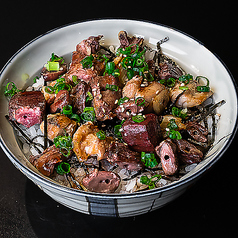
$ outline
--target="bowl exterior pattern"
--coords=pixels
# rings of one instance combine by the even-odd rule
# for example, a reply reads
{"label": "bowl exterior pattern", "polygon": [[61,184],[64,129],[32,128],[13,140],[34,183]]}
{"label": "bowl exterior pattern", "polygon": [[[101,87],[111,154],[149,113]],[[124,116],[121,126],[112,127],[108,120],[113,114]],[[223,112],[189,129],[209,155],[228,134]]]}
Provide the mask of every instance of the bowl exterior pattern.
{"label": "bowl exterior pattern", "polygon": [[[1,88],[0,95],[0,145],[13,164],[42,190],[56,201],[76,211],[88,214],[104,216],[121,217],[125,217],[138,215],[152,211],[165,205],[179,196],[219,159],[228,147],[234,137],[237,127],[237,91],[233,78],[222,62],[199,42],[187,35],[171,28],[164,26],[147,22],[117,19],[111,20],[97,20],[77,23],[60,28],[47,33],[37,38],[30,42],[21,49],[9,60],[0,73],[0,84]],[[105,39],[103,43],[106,45],[118,45],[117,33],[121,30],[125,30],[130,34],[143,36],[148,45],[155,47],[157,42],[167,36],[171,39],[162,45],[162,49],[164,53],[176,61],[189,73],[196,75],[203,75],[211,79],[210,83],[213,91],[217,93],[214,95],[216,103],[225,98],[226,104],[218,111],[222,116],[219,123],[219,126],[214,148],[209,152],[205,160],[180,180],[167,186],[149,191],[144,191],[131,194],[97,194],[74,190],[60,185],[50,179],[43,176],[28,162],[21,150],[16,140],[13,130],[4,117],[7,113],[8,103],[3,94],[4,86],[10,81],[14,81],[19,87],[23,87],[25,83],[21,79],[21,75],[27,73],[32,80],[39,71],[39,66],[44,64],[48,59],[50,54],[54,52],[61,56],[67,55],[74,50],[76,45],[82,40],[92,35],[104,34]]]}

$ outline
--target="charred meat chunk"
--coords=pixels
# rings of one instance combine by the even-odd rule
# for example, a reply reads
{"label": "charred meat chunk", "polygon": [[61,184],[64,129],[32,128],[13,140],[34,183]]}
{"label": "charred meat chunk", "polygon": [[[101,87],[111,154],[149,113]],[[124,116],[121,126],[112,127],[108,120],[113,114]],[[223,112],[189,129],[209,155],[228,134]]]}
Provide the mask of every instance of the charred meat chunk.
{"label": "charred meat chunk", "polygon": [[160,143],[159,146],[156,147],[155,150],[157,154],[161,160],[162,167],[165,174],[166,175],[173,175],[177,172],[178,168],[178,163],[176,151],[176,146],[172,141],[172,140],[168,138]]}
{"label": "charred meat chunk", "polygon": [[122,120],[130,118],[133,116],[137,115],[137,114],[142,112],[144,109],[144,107],[142,106],[137,105],[134,100],[130,100],[127,102],[125,102],[117,107],[115,110],[116,115],[119,120]]}
{"label": "charred meat chunk", "polygon": [[50,111],[51,113],[62,112],[64,106],[72,104],[71,103],[70,95],[68,90],[60,90],[57,94],[55,98],[54,102],[50,107]]}
{"label": "charred meat chunk", "polygon": [[103,193],[114,193],[119,186],[120,182],[120,177],[116,174],[112,172],[108,171],[99,171],[98,169],[94,169],[92,172],[85,177],[83,178],[82,183],[86,189],[92,192]]}
{"label": "charred meat chunk", "polygon": [[88,56],[92,54],[95,54],[100,48],[99,42],[103,35],[100,35],[96,36],[90,36],[88,39],[84,40],[77,45],[76,47],[76,51],[79,52],[80,52],[86,56]]}
{"label": "charred meat chunk", "polygon": [[126,120],[122,125],[122,130],[121,132],[123,140],[134,150],[140,152],[153,152],[155,148],[159,141],[160,135],[160,128],[158,118],[158,116],[152,113],[145,115],[144,121],[140,122],[139,123],[132,120],[131,118]]}
{"label": "charred meat chunk", "polygon": [[103,161],[103,165],[105,170],[109,170],[115,166],[118,165],[121,169],[125,169],[129,171],[139,171],[143,169],[145,165],[141,162],[141,158],[140,153],[131,150],[123,143],[116,142],[112,142],[110,145],[107,153],[105,153],[104,158],[105,159],[110,163]]}
{"label": "charred meat chunk", "polygon": [[206,141],[207,143],[207,138],[208,132],[207,128],[206,128],[200,124],[196,122],[188,122],[186,125],[186,130],[189,135],[196,141],[205,143]]}
{"label": "charred meat chunk", "polygon": [[48,147],[42,154],[34,156],[31,156],[29,160],[42,174],[46,176],[50,176],[53,172],[56,164],[66,160],[66,157],[60,152],[60,148],[56,148],[55,145],[51,145],[53,146]]}
{"label": "charred meat chunk", "polygon": [[[96,117],[98,121],[104,121],[109,119],[109,120],[113,119],[116,115],[113,111],[116,107],[115,101],[119,99],[121,96],[121,89],[119,88],[119,84],[117,79],[114,76],[110,75],[106,75],[104,76],[98,76],[93,79],[90,83],[90,85],[92,89],[93,100],[93,104],[95,111]],[[110,84],[118,88],[116,90],[112,89],[114,90],[107,89],[107,87],[111,87]]]}
{"label": "charred meat chunk", "polygon": [[172,77],[173,78],[178,79],[181,75],[182,77],[183,73],[177,66],[172,64],[173,63],[165,62],[164,62],[159,64],[160,68],[159,72],[158,73],[158,74],[160,78],[160,79],[164,79],[166,80]]}
{"label": "charred meat chunk", "polygon": [[[55,137],[64,135],[66,134],[72,137],[76,129],[77,125],[77,123],[73,120],[70,119],[66,116],[62,114],[58,113],[56,114],[48,114],[47,117],[47,135],[49,139],[53,141]],[[41,131],[44,132],[44,122],[42,122],[40,126]]]}
{"label": "charred meat chunk", "polygon": [[[41,75],[42,75],[45,81],[52,81],[57,79],[67,71],[67,65],[62,58],[60,58],[56,55],[54,55],[55,58],[59,58],[59,60],[55,60],[55,62],[59,62],[59,70],[57,71],[48,71],[46,67],[43,67],[42,72],[41,70]],[[52,59],[49,60],[52,61]]]}
{"label": "charred meat chunk", "polygon": [[201,162],[203,157],[203,153],[192,144],[185,140],[181,139],[182,140],[175,140],[175,141],[177,145],[178,153],[180,162],[184,164],[190,164],[197,163]]}
{"label": "charred meat chunk", "polygon": [[76,113],[77,114],[81,114],[83,111],[85,107],[86,102],[89,91],[90,93],[90,88],[88,84],[82,81],[81,80],[71,91],[71,96],[73,108]]}
{"label": "charred meat chunk", "polygon": [[46,105],[45,99],[43,95],[40,91],[29,91],[25,92],[20,92],[16,94],[10,99],[9,106],[9,118],[10,120],[14,120],[28,128],[36,124],[40,124],[43,120],[43,117],[45,113]]}
{"label": "charred meat chunk", "polygon": [[140,47],[143,43],[144,39],[140,37],[134,37],[136,36],[129,37],[126,31],[121,31],[118,33],[118,37],[120,42],[120,46],[121,48],[125,48],[129,46],[132,46],[132,50],[131,53],[133,53],[136,49],[136,45],[137,43]]}

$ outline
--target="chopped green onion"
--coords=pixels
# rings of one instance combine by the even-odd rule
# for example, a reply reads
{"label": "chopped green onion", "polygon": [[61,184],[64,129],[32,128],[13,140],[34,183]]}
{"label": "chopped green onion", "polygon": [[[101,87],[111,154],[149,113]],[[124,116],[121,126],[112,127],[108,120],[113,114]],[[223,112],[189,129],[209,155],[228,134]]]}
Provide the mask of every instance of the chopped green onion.
{"label": "chopped green onion", "polygon": [[182,137],[179,131],[171,130],[169,133],[169,138],[171,139],[175,139],[179,140],[183,138]]}
{"label": "chopped green onion", "polygon": [[[62,154],[66,157],[70,156],[71,150],[73,147],[72,142],[72,138],[69,136],[58,136],[54,138],[54,143],[57,148],[60,148]],[[67,152],[67,154],[64,153],[64,150],[68,151]]]}
{"label": "chopped green onion", "polygon": [[168,122],[167,129],[168,127],[169,131],[167,131],[167,136],[168,134],[169,138],[173,139],[177,139],[178,140],[182,139],[182,137],[179,131],[177,131],[175,130],[179,128],[178,127],[175,121],[175,119],[170,119],[169,124]]}
{"label": "chopped green onion", "polygon": [[52,53],[50,61],[53,62],[62,60],[61,64],[62,63],[63,65],[64,61],[63,57],[55,57],[57,56],[53,53]]}
{"label": "chopped green onion", "polygon": [[137,116],[133,116],[132,119],[133,121],[139,123],[144,121],[144,117],[141,115],[135,115]]}
{"label": "chopped green onion", "polygon": [[[143,184],[148,185],[149,189],[151,189],[155,188],[155,183],[163,177],[159,174],[155,174],[155,175],[150,178],[149,178],[146,176],[141,176],[140,178],[140,182]],[[155,181],[154,178],[157,178]]]}
{"label": "chopped green onion", "polygon": [[199,82],[201,79],[205,79],[207,83],[205,86],[197,86],[197,91],[202,92],[209,92],[210,91],[209,82],[209,81],[206,77],[202,76],[197,76],[195,80],[199,83]]}
{"label": "chopped green onion", "polygon": [[96,133],[97,136],[100,140],[104,140],[106,137],[105,132],[101,130]]}
{"label": "chopped green onion", "polygon": [[210,91],[210,87],[208,86],[197,86],[197,91],[202,92],[209,92]]}
{"label": "chopped green onion", "polygon": [[114,133],[119,139],[123,137],[122,136],[120,130],[122,127],[122,125],[116,125],[114,128]]}
{"label": "chopped green onion", "polygon": [[94,59],[92,55],[88,56],[87,56],[81,61],[79,62],[82,64],[83,68],[91,68],[93,63],[93,61]]}
{"label": "chopped green onion", "polygon": [[119,89],[120,88],[116,85],[106,84],[106,89],[105,87],[106,91],[108,89],[112,91],[118,91]]}
{"label": "chopped green onion", "polygon": [[156,159],[154,154],[152,153],[141,152],[141,160],[145,165],[146,167],[150,167],[152,168],[156,166],[157,164],[158,166],[158,163]]}
{"label": "chopped green onion", "polygon": [[[142,97],[138,97],[137,99],[136,97],[135,103],[139,106],[144,106],[145,104],[145,99]],[[139,101],[139,102],[138,103],[138,101]],[[141,101],[143,102],[140,102]]]}
{"label": "chopped green onion", "polygon": [[70,105],[65,105],[63,108],[63,114],[67,115],[71,115],[72,113],[72,106]]}
{"label": "chopped green onion", "polygon": [[5,96],[9,96],[11,97],[17,93],[22,91],[23,90],[19,90],[15,84],[14,82],[10,82],[6,85],[4,93]]}
{"label": "chopped green onion", "polygon": [[179,89],[182,90],[187,90],[190,89],[186,86],[179,86]]}
{"label": "chopped green onion", "polygon": [[77,85],[79,81],[78,82],[78,77],[75,75],[73,75],[72,78],[73,83],[76,85]]}
{"label": "chopped green onion", "polygon": [[48,71],[59,71],[60,66],[59,63],[60,62],[54,62],[48,61],[47,65],[46,63],[45,66]]}
{"label": "chopped green onion", "polygon": [[82,114],[81,115],[81,119],[85,122],[90,121],[94,121],[95,119],[95,115],[94,108],[92,107],[85,107],[85,108]]}
{"label": "chopped green onion", "polygon": [[185,112],[183,112],[185,111],[176,107],[173,107],[172,110],[172,115],[176,116],[177,117],[182,117],[180,118],[185,119],[187,117],[187,113]]}
{"label": "chopped green onion", "polygon": [[93,96],[91,92],[87,92],[86,101],[86,102],[91,101],[93,100]]}
{"label": "chopped green onion", "polygon": [[176,80],[174,78],[170,77],[166,82],[166,85],[170,88],[174,87],[175,85]]}
{"label": "chopped green onion", "polygon": [[55,168],[57,173],[61,175],[62,175],[66,174],[70,172],[70,164],[65,162],[62,162],[58,164],[58,166],[57,164]]}
{"label": "chopped green onion", "polygon": [[120,98],[118,101],[118,105],[120,105],[124,103],[129,101],[130,99],[127,97],[122,97],[124,98]]}
{"label": "chopped green onion", "polygon": [[183,75],[179,77],[179,81],[185,84],[188,84],[189,82],[189,81],[193,80],[193,76],[190,74],[186,74],[188,75]]}
{"label": "chopped green onion", "polygon": [[45,88],[45,92],[50,94],[54,94],[55,92],[55,88],[51,86],[46,86]]}
{"label": "chopped green onion", "polygon": [[70,117],[70,119],[71,119],[77,122],[80,122],[81,120],[79,116],[80,115],[74,114],[73,113]]}

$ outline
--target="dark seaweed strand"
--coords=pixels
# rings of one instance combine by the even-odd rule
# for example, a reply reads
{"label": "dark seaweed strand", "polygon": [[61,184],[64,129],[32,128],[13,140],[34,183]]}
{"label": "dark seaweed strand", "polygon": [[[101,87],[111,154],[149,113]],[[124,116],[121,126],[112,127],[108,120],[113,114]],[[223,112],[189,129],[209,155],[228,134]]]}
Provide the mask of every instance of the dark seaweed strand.
{"label": "dark seaweed strand", "polygon": [[208,109],[203,115],[200,115],[200,118],[199,118],[195,121],[199,122],[203,120],[210,115],[211,115],[215,112],[212,112],[217,108],[221,106],[227,102],[225,100],[221,100],[221,101],[215,104],[214,104],[210,107]]}
{"label": "dark seaweed strand", "polygon": [[5,116],[9,123],[14,129],[18,130],[28,143],[34,147],[40,155],[43,152],[36,146],[42,147],[40,148],[44,149],[42,145],[38,143],[36,143],[28,137],[18,125],[15,121],[12,121],[10,120],[8,115],[5,115]]}

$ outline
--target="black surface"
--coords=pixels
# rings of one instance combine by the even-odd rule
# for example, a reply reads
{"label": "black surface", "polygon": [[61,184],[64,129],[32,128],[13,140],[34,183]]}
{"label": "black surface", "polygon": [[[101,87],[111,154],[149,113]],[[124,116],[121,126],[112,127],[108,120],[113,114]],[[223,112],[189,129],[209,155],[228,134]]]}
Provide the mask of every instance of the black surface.
{"label": "black surface", "polygon": [[[160,237],[174,237],[178,235],[188,237],[238,237],[236,216],[238,211],[237,198],[237,148],[238,137],[236,136],[229,149],[213,168],[200,179],[194,186],[178,199],[163,208],[145,215],[123,219],[117,219],[89,216],[75,212],[55,202],[15,168],[2,151],[0,151],[0,233],[1,237],[24,237],[28,238],[41,237],[141,237],[153,236]],[[87,19],[109,17],[117,17],[135,19],[143,19],[167,25],[185,32],[203,42],[207,48],[216,53],[227,65],[236,80],[238,79],[237,68],[237,18],[234,6],[226,2],[212,6],[192,1],[183,3],[170,1],[166,3],[156,2],[139,4],[135,2],[131,4],[120,2],[91,3],[87,1],[74,3],[67,1],[64,6],[58,1],[33,1],[25,3],[24,1],[8,1],[1,9],[0,19],[1,25],[1,44],[0,67],[4,66],[8,59],[22,46],[39,35],[59,26]]]}

